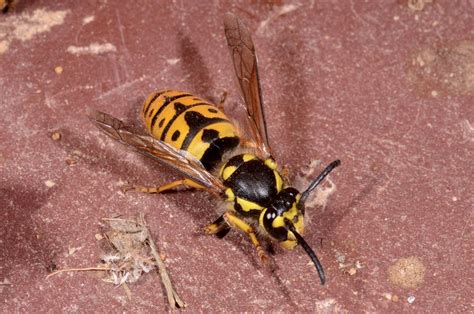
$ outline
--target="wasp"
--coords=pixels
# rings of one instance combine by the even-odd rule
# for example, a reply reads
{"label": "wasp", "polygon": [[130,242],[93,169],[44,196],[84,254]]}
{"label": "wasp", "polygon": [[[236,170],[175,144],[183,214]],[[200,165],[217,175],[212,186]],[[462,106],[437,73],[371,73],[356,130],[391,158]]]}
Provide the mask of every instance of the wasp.
{"label": "wasp", "polygon": [[255,49],[249,30],[237,16],[229,13],[224,18],[224,29],[241,95],[246,105],[249,127],[248,135],[244,136],[240,130],[224,112],[222,108],[189,93],[172,90],[154,92],[146,100],[141,111],[141,115],[149,135],[139,135],[129,130],[123,122],[105,113],[93,110],[88,113],[90,120],[101,130],[114,139],[134,149],[141,154],[149,157],[177,172],[182,179],[157,187],[131,187],[136,191],[152,193],[160,193],[180,187],[196,188],[210,193],[227,204],[227,208],[215,221],[204,228],[205,233],[223,237],[232,229],[240,230],[246,234],[255,248],[261,261],[265,264],[267,257],[256,235],[263,234],[277,242],[285,249],[292,249],[299,244],[306,252],[316,267],[321,283],[325,284],[325,274],[322,266],[314,251],[303,238],[304,226],[305,203],[311,193],[334,168],[341,164],[337,159],[327,166],[309,185],[302,193],[287,184],[283,174],[273,157],[269,143]]}

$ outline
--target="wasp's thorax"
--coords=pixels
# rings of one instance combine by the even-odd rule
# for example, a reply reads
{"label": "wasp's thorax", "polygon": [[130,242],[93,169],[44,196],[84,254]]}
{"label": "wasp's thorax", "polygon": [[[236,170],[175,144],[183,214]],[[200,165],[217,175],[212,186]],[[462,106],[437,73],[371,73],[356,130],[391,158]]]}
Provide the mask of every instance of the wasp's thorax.
{"label": "wasp's thorax", "polygon": [[283,185],[283,181],[276,164],[272,159],[263,160],[251,154],[241,154],[232,157],[221,168],[220,175],[226,188],[224,192],[230,207],[244,217],[256,219],[260,217],[261,211],[271,205],[276,196],[282,191]]}

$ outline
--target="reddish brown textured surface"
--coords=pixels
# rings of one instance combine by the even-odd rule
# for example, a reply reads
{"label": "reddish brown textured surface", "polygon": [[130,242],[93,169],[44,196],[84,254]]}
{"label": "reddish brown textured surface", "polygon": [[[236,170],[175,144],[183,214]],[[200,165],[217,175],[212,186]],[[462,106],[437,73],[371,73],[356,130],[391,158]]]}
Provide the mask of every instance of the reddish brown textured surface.
{"label": "reddish brown textured surface", "polygon": [[[132,297],[129,301],[123,289],[101,281],[92,273],[68,273],[45,279],[50,268],[85,267],[97,265],[101,252],[94,235],[100,231],[99,219],[119,214],[130,216],[144,212],[158,246],[167,256],[166,264],[176,288],[188,306],[186,311],[270,311],[473,312],[472,229],[474,150],[474,3],[470,1],[433,1],[419,11],[409,8],[407,1],[148,1],[55,1],[20,1],[15,11],[0,17],[1,155],[0,295],[2,311],[81,311],[163,311],[169,309],[158,276],[148,275],[131,287]],[[146,95],[156,89],[183,89],[216,101],[224,90],[231,92],[226,105],[235,113],[239,99],[221,24],[225,11],[237,13],[249,26],[257,47],[271,143],[278,161],[295,173],[314,158],[327,163],[339,157],[343,164],[330,177],[337,188],[324,207],[310,208],[305,238],[318,252],[328,279],[326,287],[319,286],[317,275],[301,249],[289,253],[277,248],[271,259],[273,272],[259,264],[249,241],[235,231],[222,240],[200,234],[195,230],[216,218],[217,202],[200,192],[160,195],[122,194],[119,187],[125,183],[160,184],[173,179],[173,174],[104,137],[85,117],[86,107],[98,108],[137,126],[140,122],[137,113]],[[53,141],[52,133],[59,132],[61,139]],[[63,73],[54,72],[59,65]]]}

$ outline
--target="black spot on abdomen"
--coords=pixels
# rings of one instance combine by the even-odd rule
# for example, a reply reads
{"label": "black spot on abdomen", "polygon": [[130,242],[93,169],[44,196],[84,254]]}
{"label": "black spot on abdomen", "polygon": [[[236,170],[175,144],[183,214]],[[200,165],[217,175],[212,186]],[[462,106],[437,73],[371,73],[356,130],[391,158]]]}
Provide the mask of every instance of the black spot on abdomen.
{"label": "black spot on abdomen", "polygon": [[180,131],[178,130],[176,130],[173,134],[171,140],[174,141],[178,140],[178,139],[180,135]]}
{"label": "black spot on abdomen", "polygon": [[207,143],[211,143],[215,140],[219,138],[219,132],[215,130],[211,129],[205,129],[201,138],[202,140],[203,141]]}

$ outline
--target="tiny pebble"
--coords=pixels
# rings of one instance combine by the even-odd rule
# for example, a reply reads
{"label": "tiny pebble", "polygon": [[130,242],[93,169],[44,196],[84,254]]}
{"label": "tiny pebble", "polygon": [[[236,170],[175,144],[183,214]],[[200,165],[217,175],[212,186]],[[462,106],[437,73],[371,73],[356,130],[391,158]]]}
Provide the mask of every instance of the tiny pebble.
{"label": "tiny pebble", "polygon": [[55,70],[56,74],[58,74],[58,75],[63,73],[63,67],[59,66],[56,66],[54,70]]}
{"label": "tiny pebble", "polygon": [[44,182],[46,186],[50,188],[54,186],[56,183],[54,181],[50,180],[47,180]]}
{"label": "tiny pebble", "polygon": [[57,132],[53,132],[51,136],[52,140],[57,141],[61,139],[61,133]]}

